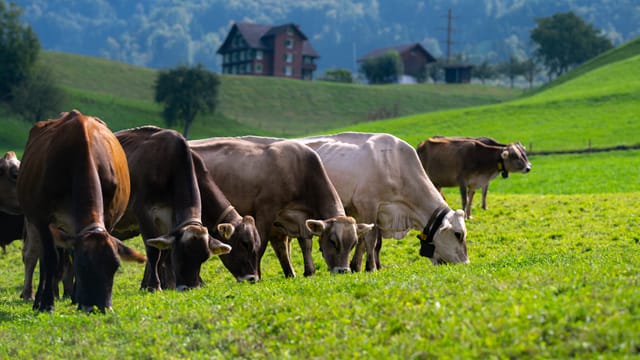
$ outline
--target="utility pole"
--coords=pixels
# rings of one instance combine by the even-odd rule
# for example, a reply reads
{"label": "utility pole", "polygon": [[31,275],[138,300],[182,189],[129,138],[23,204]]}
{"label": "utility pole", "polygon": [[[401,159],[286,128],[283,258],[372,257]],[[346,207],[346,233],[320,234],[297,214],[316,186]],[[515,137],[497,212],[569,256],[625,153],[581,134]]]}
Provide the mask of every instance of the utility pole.
{"label": "utility pole", "polygon": [[449,63],[451,59],[452,36],[453,29],[452,26],[452,12],[451,8],[448,9],[447,22],[447,38],[446,42],[447,50],[447,56],[446,60],[448,64]]}

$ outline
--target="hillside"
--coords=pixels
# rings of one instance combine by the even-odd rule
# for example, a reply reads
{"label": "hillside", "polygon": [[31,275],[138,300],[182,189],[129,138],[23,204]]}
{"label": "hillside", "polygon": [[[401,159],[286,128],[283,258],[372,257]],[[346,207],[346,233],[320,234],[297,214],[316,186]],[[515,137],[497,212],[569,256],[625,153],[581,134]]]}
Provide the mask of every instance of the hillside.
{"label": "hillside", "polygon": [[[335,127],[367,121],[374,116],[387,115],[405,115],[507,101],[521,95],[520,91],[503,88],[475,85],[449,86],[438,84],[373,86],[338,84],[317,81],[311,82],[277,78],[222,75],[218,113],[197,119],[192,130],[192,138],[249,134],[287,136],[297,136],[312,132],[326,131]],[[56,52],[43,52],[41,61],[50,65],[59,81],[69,95],[69,101],[64,110],[77,108],[86,113],[101,117],[114,130],[147,124],[163,126],[160,115],[161,107],[153,102],[153,85],[158,71],[99,58]],[[0,149],[20,149],[26,141],[29,125],[5,113],[0,113],[10,131],[0,133]]]}
{"label": "hillside", "polygon": [[447,53],[446,41],[447,12],[451,8],[453,15],[452,54],[463,53],[473,63],[504,61],[512,55],[525,56],[531,52],[529,36],[536,19],[562,12],[572,11],[602,31],[617,45],[639,35],[640,8],[632,1],[572,0],[456,0],[397,1],[393,0],[319,1],[272,0],[258,2],[251,0],[224,0],[184,1],[144,0],[135,2],[82,0],[15,0],[25,11],[24,20],[34,28],[45,49],[96,56],[152,68],[172,67],[181,63],[202,63],[210,69],[220,71],[217,51],[234,21],[249,21],[272,25],[292,22],[298,24],[320,54],[318,75],[330,68],[356,69],[355,60],[373,49],[408,43],[420,42],[437,58]]}
{"label": "hillside", "polygon": [[417,115],[342,128],[336,130],[372,131],[393,133],[415,145],[432,135],[488,136],[504,142],[519,140],[531,150],[556,150],[638,144],[640,140],[640,114],[638,110],[640,97],[640,48],[636,39],[627,46],[623,46],[592,61],[583,68],[576,69],[577,75],[567,74],[567,79],[562,79],[544,91],[506,103],[472,108]]}

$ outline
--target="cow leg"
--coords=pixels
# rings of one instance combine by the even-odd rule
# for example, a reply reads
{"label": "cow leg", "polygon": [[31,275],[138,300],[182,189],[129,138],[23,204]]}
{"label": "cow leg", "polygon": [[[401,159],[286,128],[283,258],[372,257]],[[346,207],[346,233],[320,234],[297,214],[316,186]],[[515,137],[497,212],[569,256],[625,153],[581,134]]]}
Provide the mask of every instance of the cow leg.
{"label": "cow leg", "polygon": [[295,277],[295,272],[292,265],[290,255],[290,238],[285,234],[272,228],[272,230],[270,234],[269,241],[276,254],[284,273],[285,277]]}
{"label": "cow leg", "polygon": [[483,187],[482,188],[482,209],[485,210],[487,209],[486,198],[488,190],[488,184]]}
{"label": "cow leg", "polygon": [[54,287],[57,286],[55,276],[58,263],[57,255],[57,251],[54,244],[52,236],[47,225],[37,225],[38,236],[41,240],[40,269],[40,277],[38,289],[36,293],[34,304],[33,306],[34,310],[45,311],[53,311],[54,307]]}
{"label": "cow leg", "polygon": [[469,219],[472,217],[472,202],[475,194],[475,190],[471,188],[469,188],[468,191],[468,199],[465,211],[466,215],[466,218]]}
{"label": "cow leg", "polygon": [[365,252],[365,243],[364,234],[358,238],[358,240],[355,251],[350,263],[350,267],[352,272],[360,272],[362,268],[362,259]]}
{"label": "cow leg", "polygon": [[467,188],[466,184],[465,184],[461,182],[459,187],[460,191],[462,204],[462,208],[465,212],[465,217],[467,217],[468,219],[469,214],[467,209],[468,199]]}
{"label": "cow leg", "polygon": [[366,261],[365,268],[366,271],[373,271],[377,270],[377,264],[376,260],[377,256],[376,251],[377,247],[377,243],[378,235],[377,237],[378,229],[379,228],[375,227],[372,230],[365,234]]}
{"label": "cow leg", "polygon": [[380,270],[381,268],[380,258],[380,254],[382,243],[382,239],[381,232],[377,230],[377,238],[375,250],[375,259],[376,269]]}
{"label": "cow leg", "polygon": [[304,269],[304,276],[312,276],[315,272],[315,268],[312,256],[312,250],[313,238],[311,237],[308,238],[304,237],[298,237],[298,241],[303,253]]}
{"label": "cow leg", "polygon": [[141,289],[145,289],[151,292],[161,290],[160,281],[158,274],[158,269],[160,257],[160,250],[156,248],[151,246],[145,245],[147,260],[145,266],[144,275],[141,284]]}
{"label": "cow leg", "polygon": [[24,242],[23,240],[22,257],[25,271],[24,278],[24,286],[20,297],[25,300],[34,300],[33,291],[33,274],[41,252],[40,240],[37,235],[37,230],[32,226],[27,223],[25,225],[25,231],[23,236]]}

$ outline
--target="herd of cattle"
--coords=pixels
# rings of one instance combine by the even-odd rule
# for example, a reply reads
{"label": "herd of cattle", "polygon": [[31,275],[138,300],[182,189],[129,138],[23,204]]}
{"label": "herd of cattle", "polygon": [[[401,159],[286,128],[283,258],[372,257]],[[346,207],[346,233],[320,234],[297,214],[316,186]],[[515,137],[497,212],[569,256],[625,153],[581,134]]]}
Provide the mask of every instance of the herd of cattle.
{"label": "herd of cattle", "polygon": [[[260,262],[270,242],[286,277],[295,277],[290,254],[292,238],[297,238],[303,253],[305,276],[313,275],[312,238],[317,235],[322,256],[332,274],[361,270],[364,255],[366,271],[379,269],[382,238],[403,238],[411,228],[419,230],[420,254],[435,263],[468,263],[465,219],[471,215],[471,204],[475,190],[482,187],[484,209],[488,182],[500,173],[506,178],[509,172],[528,172],[532,167],[521,144],[500,144],[489,138],[429,138],[416,148],[389,134],[347,133],[298,139],[286,139],[248,136],[187,141],[176,131],[147,126],[112,133],[102,120],[72,110],[57,119],[39,122],[31,129],[21,162],[12,151],[0,158],[0,243],[3,247],[14,239],[24,238],[23,255],[25,278],[22,298],[34,300],[34,310],[52,311],[61,280],[66,294],[84,311],[110,309],[114,275],[122,260],[146,263],[141,287],[148,290],[193,288],[201,285],[200,268],[208,258],[216,255],[238,281],[257,281],[262,277]],[[459,185],[463,210],[451,211],[439,189]],[[145,244],[146,257],[120,241],[140,234]],[[34,298],[32,283],[36,262],[40,263],[39,284]]]}

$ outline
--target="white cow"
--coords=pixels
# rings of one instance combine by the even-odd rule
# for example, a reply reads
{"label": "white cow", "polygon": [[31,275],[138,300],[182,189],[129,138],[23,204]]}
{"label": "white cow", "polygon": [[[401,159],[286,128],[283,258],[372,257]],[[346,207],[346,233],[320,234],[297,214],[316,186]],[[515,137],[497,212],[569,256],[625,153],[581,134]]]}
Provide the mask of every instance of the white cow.
{"label": "white cow", "polygon": [[[381,238],[404,238],[410,229],[422,230],[420,235],[421,243],[420,254],[430,258],[433,264],[449,263],[468,263],[464,214],[462,210],[452,211],[441,195],[428,178],[413,147],[400,139],[389,134],[349,133],[296,139],[314,149],[319,155],[348,215],[353,216],[358,222],[375,223],[375,228],[364,235],[364,241],[359,241],[356,252],[351,260],[351,270],[357,271],[361,270],[363,251],[367,252],[366,270],[374,270],[380,267],[378,252]],[[267,142],[278,140],[273,138],[245,137],[257,142]]]}

